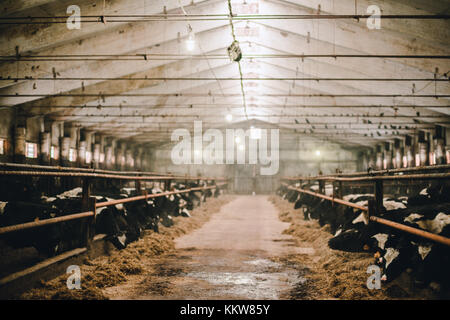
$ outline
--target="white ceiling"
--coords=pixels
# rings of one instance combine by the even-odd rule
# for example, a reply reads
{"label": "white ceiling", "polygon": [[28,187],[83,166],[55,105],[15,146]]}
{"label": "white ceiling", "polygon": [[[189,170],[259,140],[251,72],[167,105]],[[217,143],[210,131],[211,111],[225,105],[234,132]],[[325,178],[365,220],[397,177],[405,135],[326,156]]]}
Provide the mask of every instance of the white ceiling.
{"label": "white ceiling", "polygon": [[[296,135],[306,135],[336,141],[353,146],[370,146],[422,130],[431,130],[438,124],[448,127],[450,123],[449,98],[434,95],[450,95],[450,59],[415,58],[345,57],[301,57],[301,55],[435,55],[450,56],[450,23],[448,19],[381,19],[381,30],[369,30],[364,19],[317,19],[319,15],[354,15],[364,15],[372,1],[358,0],[245,0],[231,0],[234,15],[299,15],[296,19],[233,19],[234,32],[244,55],[240,63],[243,79],[244,107],[238,63],[229,61],[225,50],[233,40],[227,0],[181,0],[53,1],[49,0],[7,1],[0,3],[1,22],[30,20],[4,20],[13,17],[43,17],[66,16],[66,8],[73,3],[80,6],[82,16],[106,16],[106,22],[82,22],[81,30],[69,30],[65,23],[37,24],[0,24],[0,54],[5,61],[0,62],[0,106],[16,108],[24,116],[44,116],[49,120],[62,121],[120,139],[128,139],[138,143],[162,144],[168,141],[172,130],[180,127],[193,128],[193,120],[203,120],[205,127],[224,127],[226,114],[233,114],[233,123],[256,120],[275,125]],[[377,1],[383,15],[445,15],[450,13],[450,1],[404,0]],[[195,48],[190,52],[185,45],[190,25],[195,35]],[[123,15],[152,15],[131,18],[132,22],[113,22],[118,19],[131,20]],[[184,12],[200,16],[187,18],[174,16]],[[169,13],[164,22],[154,15]],[[300,15],[311,15],[315,18],[299,19]],[[22,59],[14,61],[17,51]],[[386,81],[389,79],[407,79],[403,81]]]}

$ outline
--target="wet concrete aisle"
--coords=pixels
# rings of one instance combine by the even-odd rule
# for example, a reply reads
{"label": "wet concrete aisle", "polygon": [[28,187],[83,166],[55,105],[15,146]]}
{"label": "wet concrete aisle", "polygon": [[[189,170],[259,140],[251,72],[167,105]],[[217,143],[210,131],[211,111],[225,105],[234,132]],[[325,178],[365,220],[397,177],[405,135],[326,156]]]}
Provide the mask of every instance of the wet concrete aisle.
{"label": "wet concrete aisle", "polygon": [[277,209],[268,201],[268,196],[240,196],[226,205],[198,230],[176,239],[176,252],[157,261],[154,266],[155,273],[135,283],[131,282],[107,291],[112,299],[281,299],[283,294],[305,281],[301,276],[298,267],[288,266],[278,263],[276,258],[288,254],[309,254],[313,253],[311,248],[298,248],[291,237],[282,233],[290,224],[279,221]]}

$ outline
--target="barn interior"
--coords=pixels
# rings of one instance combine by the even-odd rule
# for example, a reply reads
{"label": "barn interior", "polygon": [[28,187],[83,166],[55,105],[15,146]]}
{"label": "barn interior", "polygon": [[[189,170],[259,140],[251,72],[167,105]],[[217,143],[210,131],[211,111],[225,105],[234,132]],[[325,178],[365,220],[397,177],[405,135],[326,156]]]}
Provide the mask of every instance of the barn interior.
{"label": "barn interior", "polygon": [[[450,119],[450,1],[413,0],[78,0],[5,0],[0,3],[0,293],[1,299],[450,299]],[[81,280],[68,283],[79,274]]]}

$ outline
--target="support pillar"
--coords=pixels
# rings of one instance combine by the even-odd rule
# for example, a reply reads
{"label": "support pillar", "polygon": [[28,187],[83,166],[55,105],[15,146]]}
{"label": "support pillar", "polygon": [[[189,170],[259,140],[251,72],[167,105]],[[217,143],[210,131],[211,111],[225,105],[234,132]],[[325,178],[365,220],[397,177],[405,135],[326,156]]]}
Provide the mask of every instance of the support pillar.
{"label": "support pillar", "polygon": [[26,128],[24,127],[17,127],[15,128],[14,147],[14,161],[17,163],[25,163],[26,147]]}

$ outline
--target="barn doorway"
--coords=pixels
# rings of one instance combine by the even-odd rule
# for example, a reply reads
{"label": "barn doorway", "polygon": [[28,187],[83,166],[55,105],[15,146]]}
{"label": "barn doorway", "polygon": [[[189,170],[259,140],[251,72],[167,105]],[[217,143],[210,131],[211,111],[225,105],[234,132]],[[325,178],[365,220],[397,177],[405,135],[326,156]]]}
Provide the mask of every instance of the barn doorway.
{"label": "barn doorway", "polygon": [[234,192],[238,194],[268,194],[273,193],[276,189],[278,176],[268,176],[260,175],[260,164],[243,164],[241,165],[233,165],[233,184]]}

